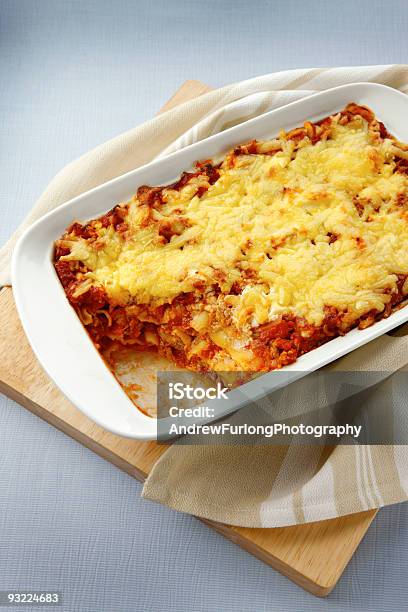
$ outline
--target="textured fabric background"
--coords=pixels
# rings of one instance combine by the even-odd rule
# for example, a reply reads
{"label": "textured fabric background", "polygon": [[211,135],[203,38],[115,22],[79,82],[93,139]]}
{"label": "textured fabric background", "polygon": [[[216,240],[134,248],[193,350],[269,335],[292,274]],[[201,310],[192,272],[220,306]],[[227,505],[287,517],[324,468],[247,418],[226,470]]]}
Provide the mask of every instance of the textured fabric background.
{"label": "textured fabric background", "polygon": [[[406,62],[408,47],[406,36],[408,17],[406,1],[385,3],[377,1],[346,2],[218,2],[178,1],[168,2],[40,1],[1,1],[0,49],[0,168],[2,188],[0,194],[0,242],[6,239],[59,168],[88,149],[150,117],[185,78],[199,78],[215,86],[275,70],[308,66]],[[407,597],[408,508],[402,505],[382,511],[332,596],[323,602],[304,593],[276,573],[195,521],[139,499],[140,485],[7,400],[1,402],[0,419],[0,588],[14,586],[60,588],[66,592],[65,610],[87,612],[110,610],[275,610],[279,611],[352,610],[384,611],[405,609]]]}

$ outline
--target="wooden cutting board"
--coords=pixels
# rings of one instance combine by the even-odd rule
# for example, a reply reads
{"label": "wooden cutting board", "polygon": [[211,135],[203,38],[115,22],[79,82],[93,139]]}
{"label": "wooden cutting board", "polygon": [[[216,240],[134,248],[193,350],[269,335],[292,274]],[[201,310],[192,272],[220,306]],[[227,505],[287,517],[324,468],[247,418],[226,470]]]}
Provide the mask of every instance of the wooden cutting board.
{"label": "wooden cutting board", "polygon": [[[121,438],[102,429],[77,410],[62,394],[45,374],[31,350],[20,323],[15,306],[11,288],[5,287],[0,292],[0,391],[140,481],[144,480],[159,456],[167,449],[152,442],[142,442]],[[331,520],[284,528],[266,529],[240,528],[208,521],[204,522],[314,595],[323,597],[329,594],[336,584],[376,514],[375,510]],[[209,91],[209,87],[197,81],[187,81],[166,104],[162,111],[170,109],[178,104]]]}

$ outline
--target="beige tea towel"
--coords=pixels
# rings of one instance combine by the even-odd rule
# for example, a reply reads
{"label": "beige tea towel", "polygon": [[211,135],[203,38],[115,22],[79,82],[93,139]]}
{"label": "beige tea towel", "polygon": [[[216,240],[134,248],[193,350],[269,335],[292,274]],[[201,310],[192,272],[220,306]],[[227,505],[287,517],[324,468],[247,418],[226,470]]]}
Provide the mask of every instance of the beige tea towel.
{"label": "beige tea towel", "polygon": [[[177,509],[219,521],[254,527],[272,527],[325,519],[406,500],[408,492],[408,455],[406,446],[340,446],[329,448],[297,446],[293,447],[258,447],[174,446],[167,451],[156,465],[145,485],[144,496]],[[55,177],[38,201],[25,221],[0,252],[0,284],[10,284],[9,265],[13,246],[22,229],[47,212],[71,198],[99,184],[151,161],[155,157],[172,151],[260,114],[315,92],[343,84],[366,81],[382,83],[408,93],[408,67],[404,65],[390,65],[283,71],[261,76],[212,91],[180,106],[98,147],[67,166]],[[385,336],[346,358],[351,360],[346,367],[364,370],[374,369],[395,371],[408,361],[407,338]]]}
{"label": "beige tea towel", "polygon": [[[332,518],[407,500],[408,496],[408,447],[396,445],[340,445],[333,447],[301,444],[297,439],[290,445],[221,445],[195,444],[195,436],[190,436],[180,444],[173,444],[156,463],[144,486],[143,496],[148,499],[158,501],[178,510],[219,522],[248,527],[278,527]],[[367,372],[381,376],[382,382],[375,386],[375,393],[384,395],[396,414],[405,411],[406,395],[400,395],[392,383],[392,375],[408,364],[408,334],[396,337],[385,335],[323,369],[331,372]],[[315,406],[290,406],[291,413],[303,414],[307,423],[307,415]],[[408,333],[408,324],[399,333]],[[402,381],[408,380],[408,370]]]}

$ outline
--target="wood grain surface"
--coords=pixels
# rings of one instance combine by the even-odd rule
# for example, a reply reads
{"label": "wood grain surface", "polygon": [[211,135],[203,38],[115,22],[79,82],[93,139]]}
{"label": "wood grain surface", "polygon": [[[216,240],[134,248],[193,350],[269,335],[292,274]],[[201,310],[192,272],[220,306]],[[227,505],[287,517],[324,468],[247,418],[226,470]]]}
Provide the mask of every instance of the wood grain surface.
{"label": "wood grain surface", "polygon": [[[46,375],[36,359],[22,329],[14,302],[11,288],[5,287],[0,292],[0,391],[132,476],[143,482],[156,461],[167,448],[152,442],[142,442],[121,438],[102,429],[77,410],[62,394]],[[203,521],[212,528],[271,566],[308,591],[321,597],[329,594],[336,584],[375,516],[377,511],[373,510],[331,520],[284,528],[268,529],[254,529],[234,527],[209,521]],[[209,87],[200,82],[191,80],[184,83],[181,87],[161,110],[162,112],[208,91]]]}

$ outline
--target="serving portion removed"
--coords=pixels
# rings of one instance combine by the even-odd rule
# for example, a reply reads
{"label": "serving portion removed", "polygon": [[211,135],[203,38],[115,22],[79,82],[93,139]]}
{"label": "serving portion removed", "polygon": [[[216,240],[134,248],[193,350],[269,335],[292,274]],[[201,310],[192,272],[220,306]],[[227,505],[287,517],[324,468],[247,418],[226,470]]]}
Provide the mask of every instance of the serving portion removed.
{"label": "serving portion removed", "polygon": [[344,109],[318,121],[305,121],[303,125],[268,140],[254,140],[236,146],[220,159],[197,161],[193,170],[182,174],[177,181],[165,186],[140,186],[130,201],[119,204],[101,217],[84,223],[75,221],[55,244],[54,265],[66,294],[96,346],[106,358],[120,347],[156,351],[182,368],[209,371],[270,371],[294,363],[300,356],[357,326],[361,330],[386,317],[402,304],[408,290],[408,146],[394,138],[370,108],[351,102]]}

